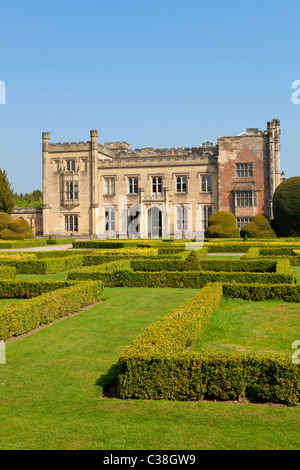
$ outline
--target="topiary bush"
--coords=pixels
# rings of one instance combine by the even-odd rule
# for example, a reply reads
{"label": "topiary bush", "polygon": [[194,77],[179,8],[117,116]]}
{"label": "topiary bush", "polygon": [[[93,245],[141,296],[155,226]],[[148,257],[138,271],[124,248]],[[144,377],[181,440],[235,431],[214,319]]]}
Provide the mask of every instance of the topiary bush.
{"label": "topiary bush", "polygon": [[200,260],[197,254],[193,249],[188,255],[185,261],[184,262],[184,266],[183,270],[186,271],[196,271],[200,269],[201,267]]}
{"label": "topiary bush", "polygon": [[0,238],[4,240],[24,240],[25,238],[25,234],[18,233],[6,228],[0,232]]}
{"label": "topiary bush", "polygon": [[208,222],[208,226],[205,232],[205,238],[240,238],[240,233],[239,229],[236,224],[236,220],[235,216],[231,213],[226,211],[217,211],[209,218]]}
{"label": "topiary bush", "polygon": [[278,236],[283,237],[285,236],[290,237],[300,237],[300,176],[289,178],[281,183],[276,189],[273,199],[274,227]]}
{"label": "topiary bush", "polygon": [[9,224],[13,221],[13,218],[8,214],[4,212],[0,212],[0,232],[5,229],[7,229]]}
{"label": "topiary bush", "polygon": [[30,226],[28,222],[26,220],[19,218],[20,219],[15,219],[10,222],[8,226],[9,229],[15,232],[25,234],[30,233]]}
{"label": "topiary bush", "polygon": [[250,223],[246,224],[241,231],[241,236],[249,238],[273,238],[277,237],[276,232],[272,229],[271,224],[269,219],[266,215],[262,214],[258,214],[254,216]]}
{"label": "topiary bush", "polygon": [[0,238],[4,240],[20,240],[33,238],[32,232],[29,224],[26,220],[22,219],[14,219],[8,214],[4,213],[0,213]]}

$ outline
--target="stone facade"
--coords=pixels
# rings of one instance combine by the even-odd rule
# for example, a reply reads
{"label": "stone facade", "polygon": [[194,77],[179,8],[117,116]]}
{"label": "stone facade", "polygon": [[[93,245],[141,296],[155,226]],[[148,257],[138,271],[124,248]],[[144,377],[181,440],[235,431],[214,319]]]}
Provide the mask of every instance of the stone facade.
{"label": "stone facade", "polygon": [[51,143],[49,132],[43,133],[43,190],[44,196],[43,219],[43,235],[64,236],[73,234],[78,237],[103,238],[137,236],[144,238],[162,236],[189,237],[199,233],[206,227],[208,217],[217,210],[226,210],[232,212],[241,226],[259,212],[272,216],[272,197],[283,176],[280,172],[280,120],[269,121],[267,130],[249,129],[239,136],[219,137],[217,144],[206,141],[196,148],[158,149],[147,148],[132,150],[127,142],[98,143],[98,132],[92,129],[89,142]]}
{"label": "stone facade", "polygon": [[29,224],[32,230],[33,236],[41,236],[43,231],[43,210],[41,207],[33,208],[14,207],[14,209],[11,215],[13,219],[22,219],[26,220]]}

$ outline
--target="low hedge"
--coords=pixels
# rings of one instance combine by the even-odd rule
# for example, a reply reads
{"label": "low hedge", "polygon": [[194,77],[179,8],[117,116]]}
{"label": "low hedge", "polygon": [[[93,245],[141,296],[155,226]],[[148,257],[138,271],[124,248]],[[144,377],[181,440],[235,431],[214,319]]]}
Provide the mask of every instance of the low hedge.
{"label": "low hedge", "polygon": [[101,300],[103,287],[102,283],[89,281],[90,282],[77,283],[70,287],[59,289],[19,303],[1,309],[0,316],[0,339],[6,341],[12,337],[21,335],[41,326],[52,322],[59,318],[64,317],[76,312],[85,307]]}
{"label": "low hedge", "polygon": [[10,280],[15,279],[16,275],[16,268],[14,267],[4,266],[6,267],[0,267],[0,279],[6,279]]}
{"label": "low hedge", "polygon": [[152,325],[142,334],[137,337],[122,353],[119,359],[119,372],[117,380],[117,393],[120,398],[180,400],[200,400],[204,399],[223,400],[238,400],[243,397],[251,398],[265,402],[281,403],[292,406],[300,403],[300,367],[291,361],[280,356],[270,355],[241,354],[237,353],[227,354],[206,353],[202,354],[188,352],[184,350],[196,341],[203,330],[210,316],[219,303],[222,296],[222,287],[220,283],[208,285],[193,299],[171,314]]}
{"label": "low hedge", "polygon": [[46,246],[47,244],[46,240],[39,240],[35,239],[37,240],[30,240],[6,241],[0,240],[0,250],[3,249],[15,249],[22,248],[35,247]]}
{"label": "low hedge", "polygon": [[45,293],[55,290],[72,286],[77,282],[75,281],[55,281],[33,280],[6,280],[0,279],[0,298],[24,298],[26,299],[38,296]]}
{"label": "low hedge", "polygon": [[246,300],[258,301],[262,301],[270,299],[279,299],[288,302],[300,302],[300,284],[266,284],[256,283],[252,284],[248,283],[236,283],[223,283],[223,293],[225,297],[238,298]]}
{"label": "low hedge", "polygon": [[[80,280],[97,279],[102,280],[106,287],[164,287],[177,288],[181,287],[188,288],[201,288],[210,282],[223,282],[228,283],[232,282],[243,283],[281,284],[294,282],[294,274],[243,272],[215,272],[193,271],[182,271],[170,272],[166,271],[154,272],[134,271],[128,267],[128,264],[120,265],[116,264],[112,268],[113,263],[107,263],[105,272],[102,267],[95,267],[76,269],[69,272],[68,277],[69,280]],[[107,268],[111,265],[111,269]]]}
{"label": "low hedge", "polygon": [[[253,260],[249,261],[235,260],[199,260],[199,271],[206,271],[239,272],[275,272],[276,266],[276,260],[264,259],[266,260]],[[186,262],[181,260],[172,260],[168,259],[160,260],[155,259],[151,260],[131,260],[131,266],[134,271],[186,271]]]}
{"label": "low hedge", "polygon": [[75,238],[63,238],[59,239],[46,239],[47,245],[58,245],[69,244],[73,244],[75,242]]}
{"label": "low hedge", "polygon": [[0,265],[14,266],[17,270],[17,274],[50,274],[72,269],[79,267],[83,265],[83,256],[70,256],[68,257],[41,259],[19,260],[12,259],[10,260],[0,260]]}
{"label": "low hedge", "polygon": [[298,405],[300,400],[300,367],[293,364],[291,360],[280,357],[282,356],[239,354],[197,354],[181,352],[174,354],[165,354],[155,350],[148,354],[138,354],[134,356],[121,356],[120,361],[121,371],[118,378],[118,394],[120,398],[153,399],[192,401],[205,399],[216,400],[238,400],[242,398],[254,398],[258,401],[284,404],[290,406]]}
{"label": "low hedge", "polygon": [[[292,254],[291,250],[299,249],[299,244],[290,243],[292,244],[273,242],[269,241],[267,244],[262,242],[257,242],[241,241],[243,242],[217,243],[208,243],[204,245],[208,248],[208,253],[243,253],[247,252],[251,248],[260,248],[261,254],[267,254],[271,256],[277,254]],[[271,251],[264,251],[269,250]]]}
{"label": "low hedge", "polygon": [[159,349],[160,353],[174,353],[190,346],[197,340],[204,329],[213,311],[218,307],[222,297],[222,283],[216,283],[214,284],[209,284],[205,287],[193,298],[178,308],[149,327],[130,344],[123,352],[121,357],[134,357],[138,355],[151,353]]}

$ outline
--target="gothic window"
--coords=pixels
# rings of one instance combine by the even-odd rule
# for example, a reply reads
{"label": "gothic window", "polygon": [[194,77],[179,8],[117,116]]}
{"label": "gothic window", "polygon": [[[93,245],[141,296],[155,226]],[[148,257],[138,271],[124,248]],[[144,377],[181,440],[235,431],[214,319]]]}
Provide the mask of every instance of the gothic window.
{"label": "gothic window", "polygon": [[186,207],[177,206],[177,231],[184,231],[188,230],[188,212]]}
{"label": "gothic window", "polygon": [[203,225],[203,230],[205,230],[208,226],[208,221],[210,217],[212,214],[212,207],[210,206],[204,206],[203,209],[203,219],[202,217]]}
{"label": "gothic window", "polygon": [[65,232],[78,232],[78,216],[76,215],[66,215],[65,218]]}
{"label": "gothic window", "polygon": [[66,165],[67,172],[68,171],[75,171],[75,160],[67,160]]}
{"label": "gothic window", "polygon": [[105,211],[105,231],[108,232],[114,232],[115,230],[115,208],[111,207],[113,208],[107,208]]}
{"label": "gothic window", "polygon": [[176,192],[179,193],[187,193],[187,176],[185,175],[181,176],[177,176],[176,179]]}
{"label": "gothic window", "polygon": [[211,175],[202,175],[201,178],[201,192],[211,192],[212,190],[212,180]]}
{"label": "gothic window", "polygon": [[108,195],[112,196],[115,195],[115,178],[111,178],[111,177],[109,178],[104,178],[104,194],[108,196]]}
{"label": "gothic window", "polygon": [[128,194],[138,194],[138,177],[129,177],[128,180]]}
{"label": "gothic window", "polygon": [[161,194],[162,192],[162,177],[158,176],[160,177],[152,177],[152,193],[155,194]]}

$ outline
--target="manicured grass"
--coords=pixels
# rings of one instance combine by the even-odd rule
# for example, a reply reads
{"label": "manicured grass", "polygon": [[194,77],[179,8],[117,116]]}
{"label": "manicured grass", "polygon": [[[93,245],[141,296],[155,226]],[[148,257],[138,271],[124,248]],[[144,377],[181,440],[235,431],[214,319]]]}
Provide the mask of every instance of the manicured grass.
{"label": "manicured grass", "polygon": [[0,365],[1,436],[0,449],[107,449],[111,450],[198,449],[298,449],[299,443],[300,408],[293,408],[248,404],[202,402],[179,402],[124,400],[101,398],[102,387],[116,375],[116,362],[123,347],[128,344],[151,323],[194,296],[196,291],[192,289],[104,288],[104,301],[91,309],[71,318],[64,320],[29,336],[7,345],[7,365]]}
{"label": "manicured grass", "polygon": [[192,350],[198,351],[231,352],[271,353],[280,354],[290,358],[292,354],[292,344],[295,340],[300,339],[300,307],[299,303],[290,303],[277,300],[272,300],[252,302],[239,299],[229,299],[223,298],[218,309],[215,310],[209,321],[205,330]]}
{"label": "manicured grass", "polygon": [[293,268],[294,270],[295,275],[297,283],[300,283],[300,266],[297,266]]}

